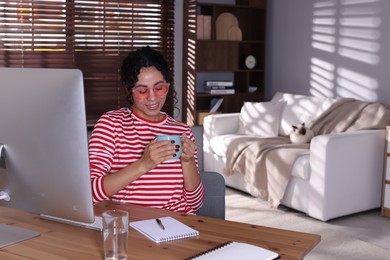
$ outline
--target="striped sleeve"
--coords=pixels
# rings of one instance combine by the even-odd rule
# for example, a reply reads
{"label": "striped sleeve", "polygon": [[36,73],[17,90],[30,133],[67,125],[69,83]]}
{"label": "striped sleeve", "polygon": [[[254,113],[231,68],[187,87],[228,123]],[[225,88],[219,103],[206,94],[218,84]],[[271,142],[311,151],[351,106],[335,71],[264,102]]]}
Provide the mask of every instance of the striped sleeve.
{"label": "striped sleeve", "polygon": [[95,126],[90,139],[89,146],[90,166],[92,187],[93,201],[95,203],[109,199],[109,197],[104,190],[103,183],[104,176],[110,171],[113,162],[114,146],[115,148],[113,133],[111,125],[109,118],[103,115],[99,120]]}
{"label": "striped sleeve", "polygon": [[203,205],[204,193],[204,187],[202,181],[200,181],[200,182],[196,189],[192,191],[185,190],[185,195],[187,200],[188,206],[192,208],[193,210],[193,212],[195,212]]}

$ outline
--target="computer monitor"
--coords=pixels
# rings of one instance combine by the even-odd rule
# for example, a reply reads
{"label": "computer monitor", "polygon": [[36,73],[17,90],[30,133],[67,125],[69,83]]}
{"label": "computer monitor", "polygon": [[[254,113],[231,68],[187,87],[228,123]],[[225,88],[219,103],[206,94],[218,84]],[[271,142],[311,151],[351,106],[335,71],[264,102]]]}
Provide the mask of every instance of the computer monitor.
{"label": "computer monitor", "polygon": [[[89,223],[93,222],[94,216],[89,165],[88,142],[83,81],[83,76],[80,70],[74,69],[4,68],[0,68],[0,176],[1,206],[12,207],[35,213]],[[8,194],[10,200],[5,200]]]}

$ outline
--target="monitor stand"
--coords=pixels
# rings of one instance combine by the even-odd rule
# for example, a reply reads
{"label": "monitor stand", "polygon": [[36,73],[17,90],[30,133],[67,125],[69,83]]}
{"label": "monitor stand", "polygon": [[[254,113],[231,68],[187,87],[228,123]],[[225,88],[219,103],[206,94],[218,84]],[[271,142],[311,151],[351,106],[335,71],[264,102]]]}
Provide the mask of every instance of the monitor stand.
{"label": "monitor stand", "polygon": [[40,235],[40,232],[35,231],[18,227],[11,225],[4,224],[0,224],[0,248],[16,243],[35,237]]}
{"label": "monitor stand", "polygon": [[[35,231],[10,225],[4,224],[0,224],[0,248],[32,238],[40,235],[40,232]],[[2,152],[4,145],[0,143],[0,169],[5,169],[5,163],[4,156],[2,156]],[[7,193],[5,192],[0,190],[0,200],[4,200],[8,201],[10,199]]]}

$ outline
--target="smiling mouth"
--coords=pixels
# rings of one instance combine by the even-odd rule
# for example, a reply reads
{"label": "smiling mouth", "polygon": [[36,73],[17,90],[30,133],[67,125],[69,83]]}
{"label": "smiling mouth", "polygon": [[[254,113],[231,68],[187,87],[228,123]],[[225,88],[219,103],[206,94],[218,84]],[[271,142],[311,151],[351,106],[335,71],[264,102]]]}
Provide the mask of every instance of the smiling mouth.
{"label": "smiling mouth", "polygon": [[147,104],[146,107],[150,110],[155,110],[159,108],[159,104],[157,103],[155,104]]}

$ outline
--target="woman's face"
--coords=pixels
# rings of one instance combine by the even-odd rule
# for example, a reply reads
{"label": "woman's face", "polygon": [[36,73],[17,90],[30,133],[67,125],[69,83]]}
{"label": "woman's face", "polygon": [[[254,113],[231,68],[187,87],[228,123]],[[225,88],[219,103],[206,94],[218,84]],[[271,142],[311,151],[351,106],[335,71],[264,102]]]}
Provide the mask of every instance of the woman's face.
{"label": "woman's face", "polygon": [[161,72],[154,67],[149,67],[147,68],[142,68],[138,76],[138,80],[135,84],[132,90],[132,94],[134,103],[132,106],[132,110],[141,117],[151,121],[157,121],[161,120],[163,116],[160,112],[166,100],[167,95],[169,88],[169,84],[165,80]]}

